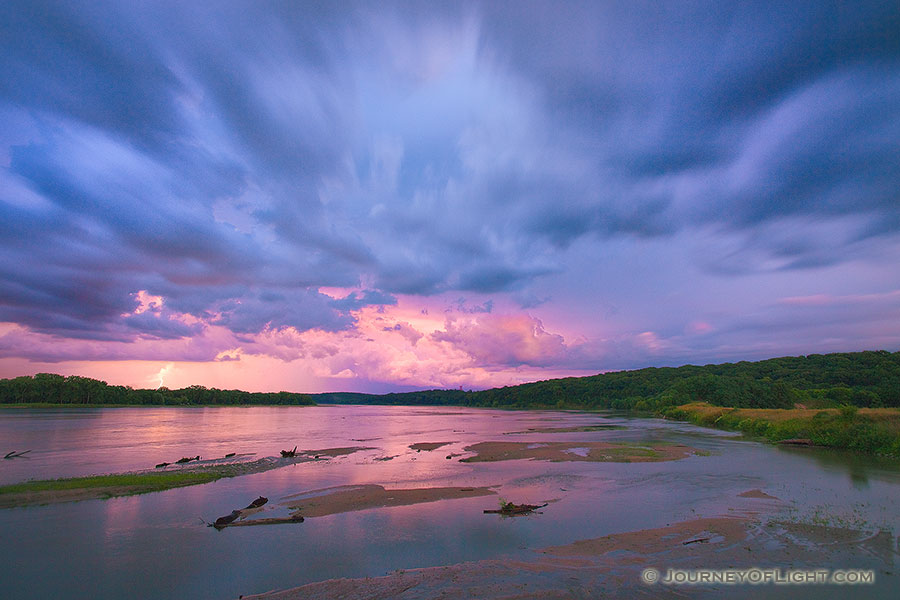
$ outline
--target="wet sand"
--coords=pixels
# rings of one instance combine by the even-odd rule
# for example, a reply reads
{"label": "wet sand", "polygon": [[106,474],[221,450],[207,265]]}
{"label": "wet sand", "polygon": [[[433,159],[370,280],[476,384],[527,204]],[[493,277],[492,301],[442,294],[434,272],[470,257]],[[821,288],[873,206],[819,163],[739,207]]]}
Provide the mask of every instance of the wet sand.
{"label": "wet sand", "polygon": [[449,441],[447,442],[422,442],[411,444],[409,447],[410,449],[418,451],[431,451],[436,449],[453,443]]}
{"label": "wet sand", "polygon": [[316,517],[366,509],[409,505],[444,500],[492,495],[497,492],[485,487],[444,487],[409,489],[386,489],[380,485],[370,485],[348,486],[306,492],[296,495],[294,499],[285,498],[289,501],[280,503],[305,517]]}
{"label": "wet sand", "polygon": [[742,493],[738,494],[739,497],[748,498],[779,500],[777,497],[768,494],[758,489],[752,489],[754,490],[749,490]]}
{"label": "wet sand", "polygon": [[571,461],[612,462],[656,462],[682,459],[694,454],[695,449],[679,444],[665,444],[639,445],[605,442],[541,442],[537,443],[517,442],[500,442],[493,441],[477,443],[465,448],[466,451],[475,452],[476,456],[463,459],[459,462],[487,462],[524,459],[535,460],[545,460],[554,462]]}
{"label": "wet sand", "polygon": [[[715,518],[704,518],[678,523],[662,528],[642,530],[611,535],[589,540],[578,541],[567,545],[552,547],[541,550],[543,554],[560,557],[585,556],[599,556],[612,552],[625,551],[646,555],[675,550],[680,546],[686,546],[698,543],[712,543],[730,545],[746,539],[748,522],[747,518],[731,517],[719,517]],[[695,542],[695,540],[706,540],[703,542]]]}
{"label": "wet sand", "polygon": [[[454,565],[397,571],[381,577],[322,581],[287,590],[242,597],[247,600],[360,600],[377,598],[462,600],[475,597],[485,600],[517,599],[624,598],[646,597],[659,598],[705,597],[712,591],[723,597],[754,598],[771,594],[777,586],[768,585],[683,586],[643,582],[644,569],[653,568],[664,578],[668,569],[747,569],[762,564],[786,568],[819,568],[830,565],[853,564],[854,568],[874,568],[879,592],[895,589],[900,580],[891,566],[898,556],[891,537],[884,532],[875,535],[831,528],[772,522],[764,525],[747,516],[703,518],[654,529],[622,533],[539,550],[533,558],[520,560],[488,560]],[[864,598],[875,589],[871,586],[847,586],[819,585],[811,586],[826,596],[839,591],[842,596]],[[866,561],[845,562],[852,556],[868,556]]]}
{"label": "wet sand", "polygon": [[569,427],[552,427],[530,428],[526,430],[505,433],[504,435],[513,435],[537,433],[561,433],[584,432],[588,432],[612,430],[621,430],[626,428],[624,426],[616,425],[601,424],[599,425],[577,426]]}

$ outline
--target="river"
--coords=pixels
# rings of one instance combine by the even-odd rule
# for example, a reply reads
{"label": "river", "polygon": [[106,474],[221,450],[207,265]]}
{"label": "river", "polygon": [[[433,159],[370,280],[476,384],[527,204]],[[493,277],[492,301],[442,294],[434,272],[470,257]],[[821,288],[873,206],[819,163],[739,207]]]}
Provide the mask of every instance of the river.
{"label": "river", "polygon": [[[307,450],[354,446],[370,447],[352,454],[169,491],[113,499],[0,510],[4,555],[0,570],[3,598],[24,598],[230,598],[332,578],[378,576],[397,570],[495,558],[521,558],[539,548],[620,532],[659,527],[696,517],[725,514],[755,502],[738,495],[756,488],[781,500],[767,503],[764,511],[779,518],[875,529],[900,532],[900,469],[896,462],[808,448],[786,449],[691,425],[608,413],[466,409],[451,407],[321,406],[303,407],[0,409],[1,450],[32,450],[26,457],[0,461],[0,483],[148,469],[184,456],[221,457],[234,451],[243,460],[278,455],[279,450],[296,446]],[[497,497],[489,496],[358,511],[307,519],[304,523],[216,530],[203,525],[261,495],[274,500],[290,494],[334,486],[370,483],[388,487],[493,486],[499,496],[516,502],[551,503],[541,514],[512,519],[483,514],[483,509],[498,507]],[[699,450],[696,454],[678,461],[637,463],[514,461],[471,463],[446,458],[479,441],[525,441],[679,443]],[[590,426],[609,425],[610,429],[564,433],[527,432],[533,428]],[[436,450],[416,452],[408,447],[416,442],[453,442]]]}

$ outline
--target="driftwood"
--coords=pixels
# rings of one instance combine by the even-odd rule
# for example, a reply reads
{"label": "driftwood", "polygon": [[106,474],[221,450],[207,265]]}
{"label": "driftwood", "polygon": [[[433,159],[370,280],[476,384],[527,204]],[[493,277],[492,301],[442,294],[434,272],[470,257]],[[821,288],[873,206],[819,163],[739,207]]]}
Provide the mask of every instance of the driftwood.
{"label": "driftwood", "polygon": [[527,514],[540,508],[547,506],[547,502],[541,505],[517,504],[510,502],[506,503],[503,503],[500,509],[484,509],[484,514],[518,515]]}
{"label": "driftwood", "polygon": [[20,452],[12,451],[8,453],[4,456],[4,459],[10,459],[18,457],[21,457],[30,452],[32,451],[30,450]]}
{"label": "driftwood", "polygon": [[299,513],[295,513],[288,517],[255,519],[251,520],[242,520],[238,521],[239,518],[253,514],[269,501],[266,497],[260,496],[243,509],[239,509],[233,510],[230,514],[218,518],[215,522],[211,523],[201,520],[209,526],[220,530],[226,527],[259,525],[303,522],[304,518]]}
{"label": "driftwood", "polygon": [[162,468],[170,465],[172,463],[167,462],[163,462],[156,465],[155,464],[155,468]]}
{"label": "driftwood", "polygon": [[176,461],[177,464],[182,464],[187,463],[193,461],[197,461],[201,460],[199,455],[195,457],[184,457]]}
{"label": "driftwood", "polygon": [[281,450],[280,452],[282,457],[284,458],[295,457],[296,455],[297,450],[297,446],[296,446],[291,450]]}
{"label": "driftwood", "polygon": [[237,453],[234,452],[226,454],[224,458],[230,458],[235,456],[236,454]]}
{"label": "driftwood", "polygon": [[777,444],[789,445],[812,446],[814,445],[810,439],[802,438],[794,438],[790,439],[779,440]]}
{"label": "driftwood", "polygon": [[218,528],[220,528],[232,523],[241,515],[241,510],[234,510],[231,514],[224,516],[218,518],[211,526]]}
{"label": "driftwood", "polygon": [[268,500],[266,497],[260,496],[255,500],[248,505],[244,510],[258,508],[266,504]]}
{"label": "driftwood", "polygon": [[698,538],[686,541],[683,542],[683,545],[687,545],[697,543],[708,543],[708,542],[710,538],[706,537],[704,538]]}
{"label": "driftwood", "polygon": [[214,525],[217,529],[221,529],[227,527],[266,525],[274,524],[297,523],[304,522],[304,518],[298,514],[287,517],[275,518],[268,518],[238,521],[229,523],[222,525]]}

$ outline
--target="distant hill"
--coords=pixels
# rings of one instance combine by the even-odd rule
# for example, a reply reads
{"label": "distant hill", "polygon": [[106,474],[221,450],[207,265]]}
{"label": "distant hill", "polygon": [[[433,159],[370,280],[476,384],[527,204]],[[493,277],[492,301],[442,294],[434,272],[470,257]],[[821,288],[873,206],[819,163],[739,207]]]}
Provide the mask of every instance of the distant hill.
{"label": "distant hill", "polygon": [[867,351],[778,358],[754,362],[742,362],[700,366],[689,365],[675,368],[646,368],[637,370],[613,372],[584,377],[557,379],[473,392],[457,390],[434,390],[378,395],[339,393],[312,394],[316,402],[348,404],[455,405],[486,407],[530,408],[623,409],[650,410],[693,402],[708,402],[715,405],[751,408],[792,408],[796,403],[810,408],[833,407],[848,404],[863,407],[900,407],[900,352]]}
{"label": "distant hill", "polygon": [[120,404],[183,405],[308,404],[318,403],[415,405],[454,405],[480,407],[521,408],[624,409],[653,411],[694,402],[707,402],[714,405],[747,408],[791,408],[798,404],[812,409],[852,405],[862,407],[900,407],[900,352],[867,351],[778,358],[754,362],[742,362],[700,366],[689,365],[675,368],[653,368],[605,373],[587,377],[565,378],[472,392],[457,390],[432,390],[378,395],[346,392],[308,394],[284,392],[258,393],[193,386],[176,390],[164,388],[153,390],[108,385],[104,382],[83,377],[42,374],[0,380],[0,403]]}

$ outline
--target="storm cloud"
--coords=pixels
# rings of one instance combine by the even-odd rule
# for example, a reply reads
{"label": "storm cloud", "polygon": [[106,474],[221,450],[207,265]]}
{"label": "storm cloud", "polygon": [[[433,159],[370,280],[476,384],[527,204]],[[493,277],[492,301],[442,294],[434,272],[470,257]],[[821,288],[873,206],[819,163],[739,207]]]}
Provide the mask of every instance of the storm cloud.
{"label": "storm cloud", "polygon": [[[889,295],[899,288],[900,196],[900,8],[889,2],[602,2],[375,3],[221,2],[53,2],[12,0],[0,4],[0,319],[17,327],[4,343],[3,355],[28,357],[21,332],[92,343],[92,358],[142,358],[118,345],[150,339],[162,344],[146,359],[162,360],[167,343],[225,329],[237,337],[318,331],[358,337],[360,310],[396,308],[399,296],[423,300],[474,294],[482,307],[506,301],[505,313],[426,332],[403,321],[381,327],[414,344],[424,337],[462,350],[478,365],[597,369],[734,356],[740,329],[764,354],[796,349],[776,333],[797,326],[813,351],[827,343],[779,302],[782,297]],[[851,345],[900,344],[896,304],[881,305],[872,322],[895,324]],[[210,361],[227,349],[210,343],[183,356]],[[685,320],[709,323],[716,333],[685,333]],[[681,310],[657,310],[664,287]],[[161,298],[159,307],[140,309],[137,294]],[[683,287],[705,297],[692,304],[672,291]],[[839,303],[820,314],[830,318],[855,308]]]}

